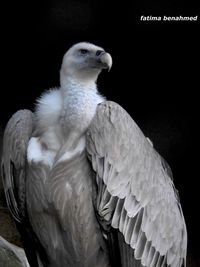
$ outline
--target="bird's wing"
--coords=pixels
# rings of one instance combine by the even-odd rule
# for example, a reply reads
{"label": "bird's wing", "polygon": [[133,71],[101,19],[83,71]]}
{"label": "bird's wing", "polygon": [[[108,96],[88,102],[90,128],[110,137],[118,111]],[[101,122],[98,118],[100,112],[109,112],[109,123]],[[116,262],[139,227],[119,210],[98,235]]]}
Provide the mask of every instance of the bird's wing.
{"label": "bird's wing", "polygon": [[4,131],[2,160],[1,164],[3,184],[5,194],[8,207],[12,215],[15,220],[17,227],[21,235],[24,246],[25,251],[29,261],[30,265],[35,267],[38,266],[37,255],[42,254],[44,255],[44,251],[37,238],[32,230],[27,214],[26,207],[26,184],[27,146],[33,130],[33,113],[28,110],[20,110],[13,115],[8,122]]}
{"label": "bird's wing", "polygon": [[31,111],[27,110],[20,110],[13,115],[9,121],[4,132],[3,142],[2,165],[1,163],[2,170],[4,190],[9,210],[16,221],[21,222],[25,214],[25,179],[26,157],[26,153],[28,142],[32,133],[33,127],[33,115]]}
{"label": "bird's wing", "polygon": [[[87,133],[87,152],[93,168],[96,173],[96,192],[94,200],[95,206],[100,224],[108,236],[111,250],[111,254],[115,254],[114,258],[120,254],[121,266],[139,266],[156,267],[167,266],[174,267],[181,266],[185,263],[187,243],[187,235],[186,228],[181,208],[172,180],[169,176],[170,170],[159,155],[148,141],[134,121],[130,117],[125,110],[115,103],[107,101],[99,105],[95,116]],[[113,266],[118,266],[114,259]]]}

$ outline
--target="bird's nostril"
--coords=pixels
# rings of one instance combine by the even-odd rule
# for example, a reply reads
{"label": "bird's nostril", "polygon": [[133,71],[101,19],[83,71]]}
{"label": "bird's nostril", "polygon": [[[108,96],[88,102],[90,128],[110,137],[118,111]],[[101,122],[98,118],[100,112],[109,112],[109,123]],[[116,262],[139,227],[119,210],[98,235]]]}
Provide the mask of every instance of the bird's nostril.
{"label": "bird's nostril", "polygon": [[98,56],[102,54],[103,53],[105,52],[102,50],[97,50],[96,52],[96,56]]}

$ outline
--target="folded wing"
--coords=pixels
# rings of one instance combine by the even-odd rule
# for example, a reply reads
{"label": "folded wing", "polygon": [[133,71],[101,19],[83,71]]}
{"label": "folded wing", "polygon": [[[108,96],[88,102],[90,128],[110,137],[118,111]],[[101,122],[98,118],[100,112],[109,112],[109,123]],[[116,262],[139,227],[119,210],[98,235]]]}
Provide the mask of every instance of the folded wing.
{"label": "folded wing", "polygon": [[39,266],[38,259],[41,258],[40,260],[43,262],[43,266],[45,266],[46,257],[43,248],[40,243],[33,231],[31,227],[27,213],[26,204],[26,184],[27,152],[27,148],[29,140],[32,134],[33,128],[33,113],[28,110],[20,110],[13,115],[10,119],[5,129],[3,140],[3,149],[1,166],[2,172],[3,183],[7,204],[10,211],[16,223],[18,229],[21,235],[24,246],[25,251],[30,265],[35,267]]}
{"label": "folded wing", "polygon": [[170,169],[163,159],[156,151],[130,116],[116,103],[107,101],[98,106],[97,112],[87,133],[87,150],[93,169],[96,173],[96,187],[95,206],[100,224],[109,238],[111,233],[115,233],[115,238],[111,237],[110,248],[111,252],[119,250],[121,265],[126,267],[129,266],[140,266],[155,267],[168,266],[175,267],[185,265],[187,244],[187,235],[185,223],[180,204],[172,179],[170,177]]}

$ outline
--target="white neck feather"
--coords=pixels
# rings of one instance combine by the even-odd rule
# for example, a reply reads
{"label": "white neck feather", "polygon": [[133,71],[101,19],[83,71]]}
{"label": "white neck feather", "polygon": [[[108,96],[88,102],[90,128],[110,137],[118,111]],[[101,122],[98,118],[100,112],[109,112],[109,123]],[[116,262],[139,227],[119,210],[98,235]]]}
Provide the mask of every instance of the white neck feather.
{"label": "white neck feather", "polygon": [[81,79],[83,80],[76,79],[72,77],[65,77],[60,81],[61,85],[60,89],[61,91],[64,95],[64,97],[68,94],[72,94],[76,93],[76,92],[81,90],[88,91],[92,90],[95,92],[97,92],[97,89],[96,82],[90,79]]}
{"label": "white neck feather", "polygon": [[[39,135],[41,153],[36,155],[36,158],[41,161],[44,156],[44,162],[49,162],[49,159],[53,165],[55,158],[59,159],[64,152],[71,150],[81,137],[86,131],[90,124],[93,117],[94,117],[97,105],[105,100],[98,92],[95,79],[77,79],[72,76],[62,76],[60,81],[61,85],[60,89],[50,90],[44,93],[38,100],[36,107],[36,122]],[[54,154],[47,154],[45,151],[50,152]],[[44,152],[42,147],[45,147]]]}
{"label": "white neck feather", "polygon": [[76,86],[80,87],[85,88],[85,87],[89,89],[89,88],[94,89],[96,86],[96,81],[100,72],[100,70],[95,70],[97,69],[92,70],[88,70],[80,72],[81,71],[77,72],[68,74],[67,71],[62,68],[61,67],[60,76],[60,82],[61,88],[67,90],[69,87],[71,91],[71,88]]}

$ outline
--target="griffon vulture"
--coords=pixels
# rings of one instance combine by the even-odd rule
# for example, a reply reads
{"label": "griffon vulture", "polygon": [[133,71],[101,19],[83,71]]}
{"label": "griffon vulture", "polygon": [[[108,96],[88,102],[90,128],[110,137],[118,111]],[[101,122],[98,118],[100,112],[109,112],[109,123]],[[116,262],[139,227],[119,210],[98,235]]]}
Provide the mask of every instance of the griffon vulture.
{"label": "griffon vulture", "polygon": [[28,110],[21,110],[15,113],[9,121],[5,130],[3,145],[2,170],[4,187],[8,206],[21,234],[27,257],[31,266],[66,267],[112,267],[116,266],[177,267],[186,266],[187,233],[183,215],[177,192],[173,183],[169,166],[155,150],[152,145],[126,111],[116,103],[105,100],[98,92],[96,84],[97,79],[102,69],[111,68],[112,64],[112,57],[100,47],[90,43],[82,42],[71,47],[64,56],[60,72],[60,87],[47,91],[38,99],[34,113]]}

